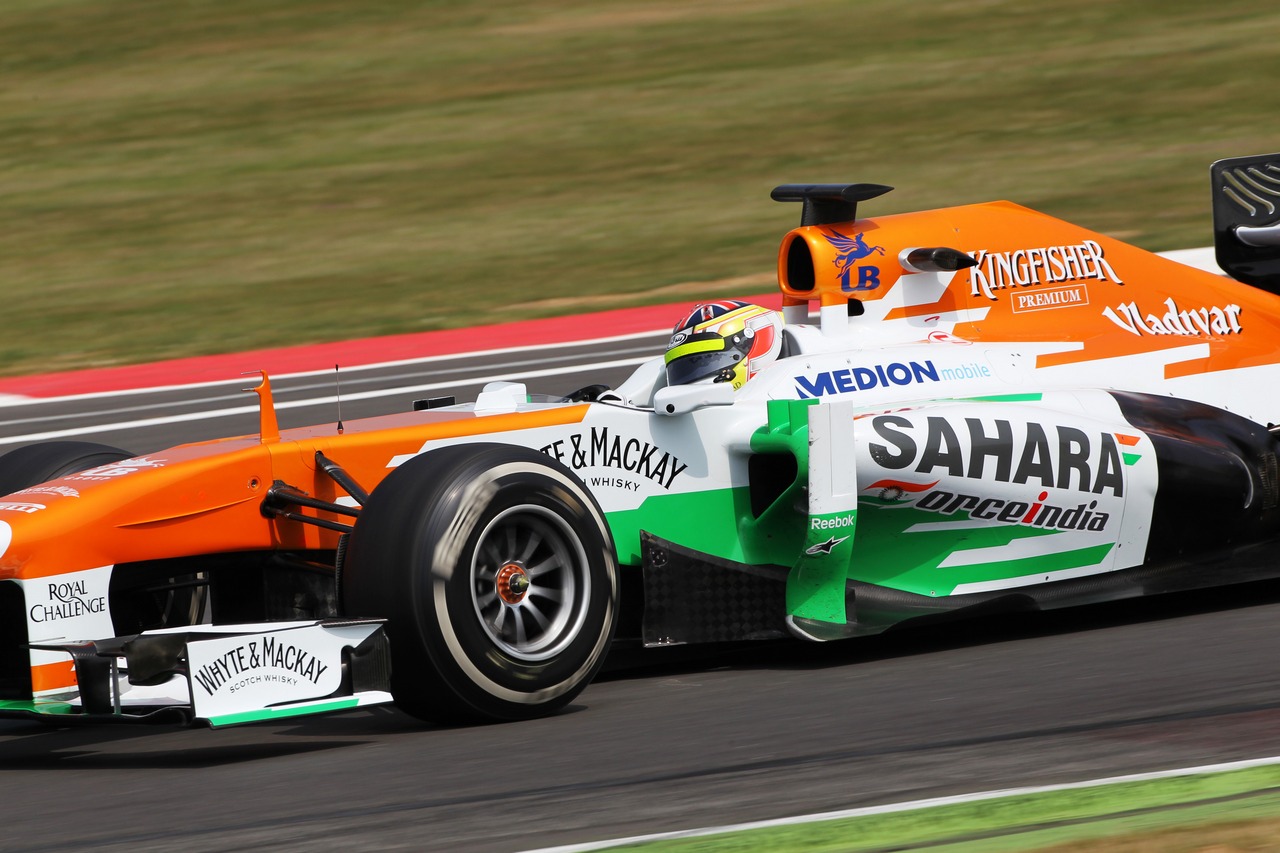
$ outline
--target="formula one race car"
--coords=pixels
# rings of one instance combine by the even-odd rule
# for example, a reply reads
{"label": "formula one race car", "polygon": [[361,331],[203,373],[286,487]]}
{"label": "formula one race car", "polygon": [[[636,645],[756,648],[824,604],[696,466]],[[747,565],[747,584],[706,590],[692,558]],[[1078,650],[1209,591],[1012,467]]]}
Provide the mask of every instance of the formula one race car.
{"label": "formula one race car", "polygon": [[561,399],[539,399],[518,383],[490,383],[472,404],[432,399],[411,413],[280,432],[266,376],[260,383],[260,434],[178,447],[141,458],[102,445],[62,442],[18,448],[0,463],[0,715],[69,720],[202,720],[218,726],[394,701],[409,714],[440,721],[514,720],[546,714],[569,703],[596,674],[617,632],[654,645],[790,636],[823,641],[869,634],[912,620],[1071,605],[1280,575],[1280,485],[1275,427],[1280,405],[1266,389],[1280,381],[1280,155],[1220,161],[1212,169],[1218,261],[1236,280],[1199,271],[1006,201],[859,220],[855,206],[891,189],[871,184],[778,186],[774,199],[803,203],[801,226],[784,236],[777,261],[784,315],[736,301],[701,305],[675,331],[669,347],[615,389],[590,388]]}

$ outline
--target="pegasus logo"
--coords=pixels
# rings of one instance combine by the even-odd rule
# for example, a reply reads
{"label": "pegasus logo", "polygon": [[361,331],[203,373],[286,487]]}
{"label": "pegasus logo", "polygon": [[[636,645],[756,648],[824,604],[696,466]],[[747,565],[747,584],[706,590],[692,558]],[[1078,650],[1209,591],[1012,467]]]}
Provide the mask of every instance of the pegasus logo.
{"label": "pegasus logo", "polygon": [[860,232],[851,237],[833,231],[822,235],[838,252],[837,257],[831,262],[836,266],[843,291],[870,290],[877,288],[880,284],[878,267],[869,266],[858,267],[858,280],[856,284],[851,283],[854,262],[874,254],[884,255],[884,248],[868,245],[865,241],[864,235]]}

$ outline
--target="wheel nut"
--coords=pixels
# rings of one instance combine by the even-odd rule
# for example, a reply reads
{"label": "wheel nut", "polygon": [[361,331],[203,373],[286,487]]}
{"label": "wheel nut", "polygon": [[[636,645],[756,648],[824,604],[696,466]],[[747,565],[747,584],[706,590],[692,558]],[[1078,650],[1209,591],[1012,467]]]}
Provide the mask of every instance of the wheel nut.
{"label": "wheel nut", "polygon": [[513,563],[502,567],[497,574],[496,579],[497,592],[502,601],[510,605],[518,604],[525,596],[530,586],[530,582],[524,568]]}

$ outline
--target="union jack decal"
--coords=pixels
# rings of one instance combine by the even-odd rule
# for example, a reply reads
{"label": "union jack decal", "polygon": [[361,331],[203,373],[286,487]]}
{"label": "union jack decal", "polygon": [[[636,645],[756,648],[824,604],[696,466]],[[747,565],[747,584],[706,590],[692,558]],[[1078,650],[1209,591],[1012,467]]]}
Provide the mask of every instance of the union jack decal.
{"label": "union jack decal", "polygon": [[750,304],[736,300],[725,300],[705,303],[695,306],[688,315],[675,325],[673,331],[690,328],[695,325],[716,319],[741,308],[746,307]]}

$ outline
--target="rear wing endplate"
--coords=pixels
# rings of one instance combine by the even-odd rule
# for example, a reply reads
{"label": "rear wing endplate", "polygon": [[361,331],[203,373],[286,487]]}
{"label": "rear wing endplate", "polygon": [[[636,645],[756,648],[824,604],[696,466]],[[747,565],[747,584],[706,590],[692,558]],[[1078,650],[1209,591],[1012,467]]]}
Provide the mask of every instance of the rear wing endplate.
{"label": "rear wing endplate", "polygon": [[1280,153],[1219,160],[1211,165],[1215,250],[1218,265],[1235,279],[1274,293],[1280,293]]}

